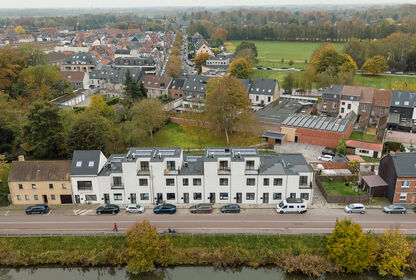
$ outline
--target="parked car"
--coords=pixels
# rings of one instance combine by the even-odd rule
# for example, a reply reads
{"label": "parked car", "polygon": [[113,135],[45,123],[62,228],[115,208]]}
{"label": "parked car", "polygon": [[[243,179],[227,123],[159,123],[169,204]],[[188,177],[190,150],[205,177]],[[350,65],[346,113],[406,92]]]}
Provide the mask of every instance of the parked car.
{"label": "parked car", "polygon": [[408,74],[408,75],[412,75],[412,76],[416,74],[412,72],[411,72],[409,73]]}
{"label": "parked car", "polygon": [[399,75],[403,75],[403,72],[399,71],[400,72],[396,72],[393,74]]}
{"label": "parked car", "polygon": [[288,69],[288,67],[281,67],[281,69]]}
{"label": "parked car", "polygon": [[307,206],[303,199],[297,198],[288,198],[280,202],[276,207],[276,212],[281,214],[292,213],[298,213],[302,214],[307,212]]}
{"label": "parked car", "polygon": [[292,71],[296,70],[294,69],[296,68],[290,68],[287,70]]}
{"label": "parked car", "polygon": [[194,214],[197,213],[212,213],[213,209],[212,205],[208,203],[200,203],[202,204],[197,204],[193,206],[190,207],[190,212]]}
{"label": "parked car", "polygon": [[222,206],[220,210],[222,214],[223,213],[240,213],[240,206],[237,204],[229,204]]}
{"label": "parked car", "polygon": [[388,214],[396,213],[405,214],[406,212],[406,208],[404,206],[397,204],[391,204],[391,205],[383,207],[383,212],[387,213]]}
{"label": "parked car", "polygon": [[260,65],[256,67],[257,69],[262,70],[263,68],[264,67]]}
{"label": "parked car", "polygon": [[333,157],[337,154],[336,153],[330,149],[326,148],[322,151],[322,155],[329,155]]}
{"label": "parked car", "polygon": [[346,205],[344,209],[346,213],[359,213],[364,214],[366,211],[365,206],[363,204],[359,203],[355,203],[347,205]]}
{"label": "parked car", "polygon": [[385,74],[391,74],[391,71],[387,71],[385,72],[383,73]]}
{"label": "parked car", "polygon": [[266,70],[272,70],[272,68],[270,67],[266,67]]}
{"label": "parked car", "polygon": [[333,157],[329,155],[322,155],[318,157],[318,160],[321,161],[325,162],[329,162],[333,160]]}
{"label": "parked car", "polygon": [[144,207],[137,204],[131,204],[126,207],[126,212],[129,213],[144,213]]}
{"label": "parked car", "polygon": [[171,204],[163,204],[165,205],[160,205],[155,207],[153,211],[156,214],[172,214],[176,213],[176,206]]}
{"label": "parked car", "polygon": [[47,204],[39,204],[31,206],[30,206],[26,208],[26,214],[30,215],[31,214],[44,214],[49,212],[49,208]]}
{"label": "parked car", "polygon": [[120,209],[118,205],[110,204],[106,204],[106,205],[98,207],[96,210],[96,212],[98,215],[105,214],[111,214],[115,215],[115,214],[119,213]]}

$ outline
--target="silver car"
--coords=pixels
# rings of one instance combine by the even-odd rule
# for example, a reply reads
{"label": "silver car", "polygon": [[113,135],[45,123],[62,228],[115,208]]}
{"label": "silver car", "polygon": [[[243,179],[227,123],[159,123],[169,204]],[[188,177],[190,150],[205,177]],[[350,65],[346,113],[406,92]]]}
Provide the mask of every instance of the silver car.
{"label": "silver car", "polygon": [[144,213],[144,207],[137,204],[131,204],[126,207],[126,212],[129,213]]}
{"label": "silver car", "polygon": [[383,207],[383,212],[387,213],[388,214],[396,213],[405,214],[406,212],[406,208],[404,206],[397,204],[391,204],[391,205]]}
{"label": "silver car", "polygon": [[364,214],[366,210],[364,205],[360,203],[354,203],[345,206],[344,211],[348,213],[359,213]]}

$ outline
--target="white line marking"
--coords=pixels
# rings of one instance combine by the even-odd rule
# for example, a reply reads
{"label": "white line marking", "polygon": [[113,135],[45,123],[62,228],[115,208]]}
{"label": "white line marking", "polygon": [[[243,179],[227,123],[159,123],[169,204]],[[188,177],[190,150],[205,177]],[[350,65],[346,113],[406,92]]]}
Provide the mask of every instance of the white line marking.
{"label": "white line marking", "polygon": [[53,210],[50,210],[47,215],[48,217],[52,212]]}
{"label": "white line marking", "polygon": [[8,216],[8,215],[10,211],[9,209],[4,215],[4,216]]}
{"label": "white line marking", "polygon": [[73,210],[75,216],[76,214],[77,216],[78,210]]}

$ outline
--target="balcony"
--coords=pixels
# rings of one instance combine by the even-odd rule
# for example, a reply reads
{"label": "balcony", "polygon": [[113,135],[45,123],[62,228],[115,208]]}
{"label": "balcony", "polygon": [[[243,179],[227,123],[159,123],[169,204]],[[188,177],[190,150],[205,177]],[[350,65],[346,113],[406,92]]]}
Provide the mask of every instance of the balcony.
{"label": "balcony", "polygon": [[218,169],[218,175],[230,175],[231,173],[231,168],[224,168],[226,167]]}
{"label": "balcony", "polygon": [[311,181],[309,185],[305,184],[301,184],[299,185],[299,189],[312,189],[312,183]]}
{"label": "balcony", "polygon": [[137,171],[137,176],[149,176],[150,174],[150,170],[148,169],[142,169]]}
{"label": "balcony", "polygon": [[164,174],[165,175],[178,175],[179,171],[180,170],[167,169],[169,168],[165,169]]}
{"label": "balcony", "polygon": [[124,189],[124,184],[116,184],[112,183],[111,185],[111,189]]}
{"label": "balcony", "polygon": [[258,175],[259,173],[258,169],[245,169],[245,175]]}

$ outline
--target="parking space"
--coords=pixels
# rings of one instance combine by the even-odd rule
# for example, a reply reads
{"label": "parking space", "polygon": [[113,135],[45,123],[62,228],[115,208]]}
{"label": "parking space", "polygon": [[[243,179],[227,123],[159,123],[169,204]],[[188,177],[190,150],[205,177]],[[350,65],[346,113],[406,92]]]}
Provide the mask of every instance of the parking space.
{"label": "parking space", "polygon": [[325,147],[323,146],[312,145],[304,143],[286,142],[284,144],[280,145],[275,145],[275,152],[278,153],[302,153],[305,158],[308,162],[317,161],[318,157],[320,156],[322,152]]}

